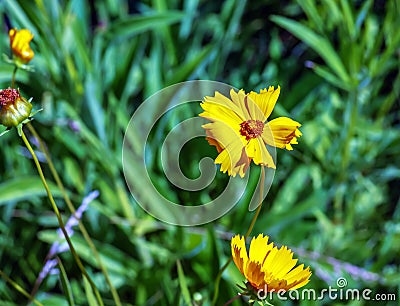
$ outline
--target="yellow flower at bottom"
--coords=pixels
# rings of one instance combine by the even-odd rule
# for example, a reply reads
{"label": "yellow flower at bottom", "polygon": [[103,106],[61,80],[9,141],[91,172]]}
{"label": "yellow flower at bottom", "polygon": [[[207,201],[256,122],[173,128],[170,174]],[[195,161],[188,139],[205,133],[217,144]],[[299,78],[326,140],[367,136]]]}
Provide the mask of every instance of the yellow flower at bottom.
{"label": "yellow flower at bottom", "polygon": [[34,53],[29,44],[33,38],[33,34],[29,30],[25,29],[18,30],[16,29],[12,29],[9,31],[10,45],[11,49],[15,59],[21,63],[24,64],[28,63],[34,56]]}
{"label": "yellow flower at bottom", "polygon": [[267,149],[266,145],[292,150],[292,144],[297,144],[297,138],[302,135],[298,129],[301,124],[287,117],[279,117],[267,123],[267,120],[273,110],[280,93],[280,86],[275,89],[272,85],[267,89],[261,90],[260,93],[251,92],[247,94],[242,90],[236,92],[232,89],[230,92],[230,98],[226,97],[218,92],[212,97],[206,96],[201,104],[204,111],[199,116],[206,118],[212,122],[202,126],[206,131],[208,143],[216,147],[219,154],[214,162],[221,165],[220,170],[234,176],[238,174],[243,178],[252,160],[257,165],[261,165],[272,168],[276,168],[275,164],[271,155]]}
{"label": "yellow flower at bottom", "polygon": [[261,234],[253,238],[250,244],[249,253],[246,252],[245,239],[239,235],[234,236],[231,241],[231,246],[232,256],[235,264],[251,285],[254,290],[263,290],[269,292],[277,292],[280,290],[288,291],[289,290],[297,289],[307,284],[312,273],[309,267],[305,268],[303,264],[294,268],[298,260],[293,258],[293,252],[284,245],[279,250],[272,242],[268,244],[269,237]]}

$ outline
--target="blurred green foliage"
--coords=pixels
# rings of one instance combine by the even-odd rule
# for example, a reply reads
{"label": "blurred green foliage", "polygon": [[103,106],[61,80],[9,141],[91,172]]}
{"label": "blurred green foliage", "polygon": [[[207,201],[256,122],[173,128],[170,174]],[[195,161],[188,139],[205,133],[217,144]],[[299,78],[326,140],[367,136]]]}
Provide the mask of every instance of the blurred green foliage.
{"label": "blurred green foliage", "polygon": [[[142,101],[165,86],[192,79],[217,80],[248,91],[279,84],[283,91],[272,116],[286,115],[302,123],[303,136],[292,152],[279,151],[275,178],[254,231],[268,234],[274,242],[293,247],[300,262],[310,266],[314,273],[307,287],[319,289],[335,286],[337,277],[346,277],[350,288],[369,288],[375,293],[396,293],[397,301],[385,305],[398,305],[400,286],[399,254],[400,250],[400,136],[399,98],[400,86],[400,6],[398,1],[299,0],[295,1],[244,1],[236,0],[217,2],[195,0],[111,1],[54,1],[50,0],[20,1],[5,0],[0,2],[2,33],[0,41],[2,53],[9,54],[7,27],[28,28],[34,35],[34,73],[18,71],[17,84],[25,97],[33,97],[34,108],[44,108],[35,118],[33,124],[46,143],[56,167],[76,207],[91,190],[98,189],[101,196],[91,204],[82,219],[97,248],[124,305],[210,305],[218,270],[230,256],[229,240],[233,232],[244,234],[252,217],[244,198],[229,214],[210,224],[194,228],[182,228],[167,225],[151,218],[132,199],[125,185],[122,170],[121,155],[123,136],[131,115]],[[33,166],[16,133],[12,131],[1,138],[0,189],[0,268],[28,292],[32,289],[51,244],[57,240],[57,223]],[[63,267],[61,275],[50,275],[39,288],[36,298],[45,305],[66,305],[72,300],[78,305],[96,305],[89,289],[68,252],[60,254]],[[155,173],[155,182],[161,193],[196,202],[204,202],[216,195],[198,192],[190,196],[167,183],[161,169],[159,146],[156,141],[151,147],[149,166]],[[80,232],[76,231],[71,239],[100,291],[106,305],[115,305],[103,274]],[[191,159],[180,164],[189,177],[198,175],[198,161],[205,156],[215,157],[216,152],[204,142],[197,141],[184,146]],[[217,305],[222,305],[237,294],[236,284],[244,280],[232,263],[222,277]],[[28,301],[8,283],[0,281],[0,305],[20,305]],[[188,108],[165,123],[164,129],[155,132],[154,139],[160,142],[176,121],[199,114],[200,108]],[[369,305],[369,301],[300,301],[300,305]],[[10,86],[12,67],[4,63],[0,67],[1,88]],[[51,187],[66,218],[70,215],[54,182]],[[226,177],[218,173],[215,189],[223,188]],[[45,175],[51,180],[51,174],[44,163]],[[359,275],[350,264],[360,267]],[[231,305],[241,305],[245,303],[237,300]]]}

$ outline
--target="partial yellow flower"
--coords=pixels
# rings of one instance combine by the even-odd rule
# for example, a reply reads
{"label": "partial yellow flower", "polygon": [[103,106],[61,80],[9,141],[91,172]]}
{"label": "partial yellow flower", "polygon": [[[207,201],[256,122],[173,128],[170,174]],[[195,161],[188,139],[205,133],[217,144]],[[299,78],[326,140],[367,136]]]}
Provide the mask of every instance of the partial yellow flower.
{"label": "partial yellow flower", "polygon": [[253,238],[250,244],[249,253],[246,252],[245,239],[239,235],[234,236],[231,241],[231,250],[233,259],[235,264],[251,286],[254,291],[261,290],[268,292],[277,292],[281,290],[287,291],[297,289],[307,284],[312,273],[309,267],[304,269],[304,264],[298,266],[294,268],[298,260],[293,258],[293,252],[284,245],[279,250],[272,242],[268,244],[269,237],[261,234]]}
{"label": "partial yellow flower", "polygon": [[219,154],[214,163],[222,165],[220,170],[234,176],[238,174],[243,178],[252,160],[256,164],[272,168],[276,167],[271,155],[266,148],[266,144],[276,147],[292,150],[292,144],[297,144],[297,138],[302,135],[298,129],[301,124],[287,117],[280,117],[269,122],[267,120],[273,110],[280,93],[280,86],[275,89],[272,85],[267,89],[260,90],[260,93],[252,92],[247,94],[242,90],[236,92],[232,89],[230,92],[230,98],[224,96],[216,91],[214,97],[206,96],[201,104],[204,112],[199,115],[210,120],[212,122],[202,126],[206,129],[207,139],[210,145],[215,146]]}
{"label": "partial yellow flower", "polygon": [[29,44],[33,38],[33,34],[29,30],[25,29],[18,30],[16,29],[12,29],[9,31],[10,45],[11,49],[15,59],[21,63],[26,64],[34,57],[34,53]]}

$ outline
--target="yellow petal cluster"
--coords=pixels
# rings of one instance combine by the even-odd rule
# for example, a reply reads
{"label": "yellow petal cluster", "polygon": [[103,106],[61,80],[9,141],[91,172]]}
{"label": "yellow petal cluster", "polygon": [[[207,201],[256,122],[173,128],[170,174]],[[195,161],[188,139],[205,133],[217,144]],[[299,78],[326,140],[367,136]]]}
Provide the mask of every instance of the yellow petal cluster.
{"label": "yellow petal cluster", "polygon": [[269,237],[261,234],[251,240],[249,252],[247,252],[244,238],[239,235],[234,236],[231,241],[231,251],[234,262],[240,271],[255,290],[263,290],[267,292],[277,292],[280,290],[288,291],[289,290],[297,289],[307,284],[312,273],[309,267],[305,268],[303,264],[296,267],[297,259],[293,259],[293,252],[284,245],[279,250],[272,242],[268,244]]}
{"label": "yellow petal cluster", "polygon": [[267,148],[266,145],[292,150],[292,144],[297,144],[297,138],[302,135],[299,128],[301,124],[287,117],[280,117],[268,122],[266,121],[272,112],[279,96],[280,92],[280,87],[275,88],[271,85],[268,89],[264,89],[257,93],[252,91],[248,95],[242,90],[235,92],[232,88],[229,98],[216,91],[214,97],[206,96],[200,105],[204,111],[199,116],[206,118],[212,122],[202,125],[206,130],[207,139],[210,145],[215,146],[219,154],[214,162],[221,165],[220,170],[234,176],[238,174],[243,178],[252,160],[256,164],[272,168],[276,167],[272,157]]}
{"label": "yellow petal cluster", "polygon": [[34,57],[34,53],[29,44],[33,38],[33,34],[29,30],[25,29],[18,30],[16,29],[11,29],[9,32],[10,46],[15,59],[16,59],[23,64],[27,63]]}

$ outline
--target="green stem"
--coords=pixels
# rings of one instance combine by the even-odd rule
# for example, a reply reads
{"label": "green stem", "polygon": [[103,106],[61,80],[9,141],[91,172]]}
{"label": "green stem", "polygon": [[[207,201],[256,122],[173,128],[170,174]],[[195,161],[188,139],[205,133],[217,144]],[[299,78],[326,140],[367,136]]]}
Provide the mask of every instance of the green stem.
{"label": "green stem", "polygon": [[220,281],[222,277],[222,275],[226,268],[228,267],[232,260],[232,257],[230,257],[230,258],[225,264],[219,271],[217,277],[215,281],[214,290],[214,294],[212,302],[212,305],[216,305],[217,299],[218,299],[219,291],[219,287]]}
{"label": "green stem", "polygon": [[[263,164],[261,167],[261,173],[260,194],[260,203],[255,214],[249,227],[245,235],[245,239],[247,239],[251,233],[253,228],[260,213],[262,207],[263,199],[265,176],[265,172]],[[212,305],[216,305],[216,303],[219,293],[219,286],[222,275],[226,268],[228,267],[232,260],[232,256],[230,258],[220,270],[215,281],[214,292],[213,300],[212,301]]]}
{"label": "green stem", "polygon": [[15,66],[14,71],[13,69],[11,84],[11,88],[14,88],[15,84],[16,73],[18,69],[18,66]]}
{"label": "green stem", "polygon": [[39,302],[17,283],[10,278],[9,278],[7,274],[5,274],[0,268],[0,275],[3,279],[9,283],[18,291],[26,297],[32,302],[36,305],[41,306],[45,306]]}
{"label": "green stem", "polygon": [[254,226],[259,215],[260,214],[263,202],[263,199],[265,176],[264,166],[262,164],[261,169],[261,174],[260,193],[260,203],[255,214],[249,227],[248,230],[245,235],[245,239],[248,238],[251,233]]}
{"label": "green stem", "polygon": [[85,240],[88,244],[92,251],[105,277],[106,281],[110,288],[114,301],[117,306],[121,306],[122,305],[118,294],[109,277],[108,272],[106,268],[103,264],[101,260],[98,252],[86,229],[84,225],[79,218],[76,217],[76,211],[69,197],[54,165],[51,159],[50,154],[47,149],[42,140],[31,123],[28,121],[27,126],[32,134],[37,140],[39,144],[41,150],[45,155],[50,170],[55,180],[57,185],[61,191],[64,199],[71,213],[75,218],[78,222],[78,226],[83,235]]}
{"label": "green stem", "polygon": [[31,154],[47,194],[53,209],[55,213],[60,227],[69,246],[71,252],[79,268],[84,276],[86,277],[92,288],[100,305],[102,306],[104,305],[100,295],[94,283],[88,274],[81,261],[70,239],[66,230],[60,213],[49,188],[41,167],[36,155],[25,135],[22,128],[21,131],[21,137],[24,143]]}

